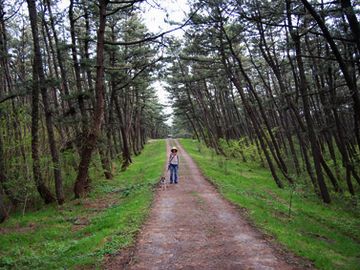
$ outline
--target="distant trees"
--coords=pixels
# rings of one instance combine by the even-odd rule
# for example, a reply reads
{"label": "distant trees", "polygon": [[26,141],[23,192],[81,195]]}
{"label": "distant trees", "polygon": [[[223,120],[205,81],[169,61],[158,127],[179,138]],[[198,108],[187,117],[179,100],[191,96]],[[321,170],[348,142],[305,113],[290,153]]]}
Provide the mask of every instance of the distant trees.
{"label": "distant trees", "polygon": [[332,1],[283,1],[199,0],[191,2],[191,13],[183,42],[168,39],[168,56],[165,60],[159,52],[163,44],[154,41],[163,35],[150,35],[139,17],[138,7],[143,1],[96,1],[70,0],[70,6],[61,12],[57,2],[41,0],[16,1],[10,5],[8,1],[2,0],[0,6],[0,221],[7,217],[10,204],[15,207],[37,204],[38,194],[44,203],[57,202],[61,205],[72,192],[77,197],[84,196],[91,182],[88,171],[92,161],[98,161],[106,178],[112,179],[112,161],[120,158],[123,171],[132,161],[132,155],[140,153],[148,137],[161,137],[169,133],[162,110],[151,84],[163,61],[168,85],[174,105],[175,120],[186,130],[192,130],[195,137],[203,140],[219,154],[228,154],[226,147],[236,147],[240,159],[245,161],[253,159],[268,166],[278,187],[300,183],[302,178],[311,180],[303,184],[310,187],[328,204],[331,200],[331,194],[347,192],[353,196],[359,189],[360,114],[359,91],[360,60],[359,22],[356,3],[350,0]]}
{"label": "distant trees", "polygon": [[168,133],[168,128],[164,122],[166,119],[151,84],[161,59],[160,49],[161,44],[151,43],[152,39],[147,39],[148,31],[137,14],[139,5],[143,1],[113,1],[105,0],[93,1],[71,0],[69,7],[60,12],[57,1],[39,0],[28,0],[24,3],[18,1],[13,5],[3,0],[0,4],[0,137],[0,221],[7,216],[7,208],[9,204],[26,206],[36,203],[35,187],[42,200],[47,204],[57,200],[58,204],[62,204],[73,190],[75,197],[80,197],[85,195],[90,184],[89,168],[92,161],[99,160],[106,178],[112,179],[112,161],[118,159],[122,162],[124,170],[131,162],[131,156],[139,154],[143,148],[147,138],[151,136],[162,137]]}
{"label": "distant trees", "polygon": [[[254,150],[260,153],[259,162],[265,159],[277,186],[283,187],[285,181],[292,185],[298,183],[305,172],[314,191],[328,204],[331,200],[331,192],[341,193],[345,188],[353,196],[359,188],[359,109],[358,105],[359,57],[359,25],[354,3],[350,1],[265,1],[201,0],[192,2],[192,10],[197,10],[185,35],[184,44],[173,43],[169,52],[173,56],[172,65],[168,72],[169,91],[175,101],[175,111],[182,119],[190,121],[194,134],[202,139],[218,153],[224,153],[224,141],[229,146],[236,140],[242,149],[254,144]],[[245,161],[244,153],[239,154]]]}

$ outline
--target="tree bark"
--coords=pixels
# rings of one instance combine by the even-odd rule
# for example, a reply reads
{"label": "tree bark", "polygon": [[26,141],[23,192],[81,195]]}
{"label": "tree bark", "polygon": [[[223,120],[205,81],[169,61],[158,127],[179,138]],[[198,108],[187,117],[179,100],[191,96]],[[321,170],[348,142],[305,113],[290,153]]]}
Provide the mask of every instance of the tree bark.
{"label": "tree bark", "polygon": [[251,107],[248,102],[243,89],[240,83],[231,70],[226,61],[226,57],[225,52],[223,46],[222,39],[220,39],[221,43],[220,49],[221,51],[222,62],[228,76],[235,86],[239,93],[245,109],[252,123],[257,137],[260,143],[261,148],[264,154],[268,164],[270,170],[274,180],[276,184],[279,188],[283,188],[284,186],[282,182],[278,176],[277,177],[276,171],[268,151],[265,143],[257,120],[255,116]]}
{"label": "tree bark", "polygon": [[96,79],[95,89],[96,93],[96,104],[92,124],[88,134],[85,139],[84,144],[81,151],[79,168],[78,169],[78,173],[74,187],[75,199],[85,195],[89,182],[88,170],[92,154],[96,146],[99,135],[101,130],[101,126],[104,115],[104,96],[105,92],[104,77],[104,41],[105,37],[106,15],[106,8],[108,4],[108,0],[99,0],[99,26],[97,36],[97,38]]}
{"label": "tree bark", "polygon": [[[43,63],[40,48],[40,42],[39,44],[37,25],[34,33],[33,29],[34,52],[35,50],[34,61],[34,68],[36,69],[37,77],[32,79],[37,80],[40,87],[44,108],[45,114],[45,119],[47,131],[48,138],[52,160],[54,168],[55,188],[57,200],[60,205],[64,203],[64,196],[61,169],[60,161],[57,147],[55,139],[54,127],[53,122],[52,113],[48,96],[48,92],[45,83],[45,75],[43,67]],[[35,0],[34,5],[35,7]],[[35,11],[36,13],[36,6]]]}
{"label": "tree bark", "polygon": [[287,14],[289,26],[290,34],[294,43],[295,47],[296,55],[296,59],[300,76],[299,87],[303,104],[304,110],[305,120],[306,120],[308,136],[310,141],[313,159],[318,182],[322,199],[326,203],[330,203],[331,199],[325,182],[321,167],[321,151],[320,151],[310,112],[308,91],[308,87],[306,79],[302,57],[301,47],[300,40],[300,36],[296,33],[292,27],[291,15],[290,8],[290,0],[286,1],[287,10]]}
{"label": "tree bark", "polygon": [[336,44],[323,20],[310,3],[306,0],[301,0],[305,7],[316,21],[323,33],[325,38],[327,41],[336,59],[343,74],[346,83],[348,87],[354,103],[353,108],[354,106],[354,120],[355,134],[357,139],[357,143],[360,148],[360,101],[357,88],[356,82],[352,77],[344,60]]}
{"label": "tree bark", "polygon": [[41,67],[41,54],[39,44],[39,37],[37,23],[37,14],[35,0],[27,0],[29,13],[32,32],[33,38],[34,55],[33,70],[33,77],[32,100],[32,126],[31,130],[32,134],[32,147],[33,169],[33,173],[38,192],[43,199],[46,204],[54,202],[55,200],[53,196],[43,180],[40,167],[39,148],[39,139],[38,135],[39,129],[39,98],[40,88],[39,75]]}

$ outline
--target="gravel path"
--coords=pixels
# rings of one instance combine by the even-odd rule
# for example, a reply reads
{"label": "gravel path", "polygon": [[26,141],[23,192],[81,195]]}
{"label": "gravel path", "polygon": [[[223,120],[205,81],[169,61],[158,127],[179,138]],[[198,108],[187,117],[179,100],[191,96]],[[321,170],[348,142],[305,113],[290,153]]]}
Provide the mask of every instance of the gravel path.
{"label": "gravel path", "polygon": [[[279,253],[267,239],[249,224],[236,208],[222,198],[216,190],[202,175],[194,162],[177,141],[173,141],[179,149],[180,165],[179,173],[180,177],[179,184],[169,185],[167,191],[159,190],[148,220],[139,236],[137,245],[131,256],[131,261],[125,266],[121,266],[114,261],[107,269],[174,269],[279,269],[305,269],[295,256],[283,252]],[[170,142],[167,140],[167,154],[170,148]]]}

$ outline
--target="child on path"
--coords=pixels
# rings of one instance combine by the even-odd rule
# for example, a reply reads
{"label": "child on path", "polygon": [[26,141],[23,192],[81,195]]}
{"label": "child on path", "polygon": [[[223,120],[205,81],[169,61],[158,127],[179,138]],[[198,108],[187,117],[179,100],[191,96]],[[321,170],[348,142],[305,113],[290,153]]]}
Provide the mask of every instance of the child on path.
{"label": "child on path", "polygon": [[178,151],[176,147],[174,145],[171,149],[171,151],[169,159],[169,164],[168,168],[170,171],[170,184],[174,183],[177,184],[178,182],[178,174],[179,158],[177,154]]}

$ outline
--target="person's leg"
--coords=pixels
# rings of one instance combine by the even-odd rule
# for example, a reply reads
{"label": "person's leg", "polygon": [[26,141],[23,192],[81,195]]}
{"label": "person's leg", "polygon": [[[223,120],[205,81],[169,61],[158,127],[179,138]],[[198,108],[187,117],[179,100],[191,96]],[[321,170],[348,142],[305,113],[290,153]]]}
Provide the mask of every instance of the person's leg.
{"label": "person's leg", "polygon": [[170,184],[172,184],[174,179],[173,180],[174,169],[173,165],[170,165]]}
{"label": "person's leg", "polygon": [[178,183],[178,165],[175,165],[174,168],[174,182],[177,183]]}

